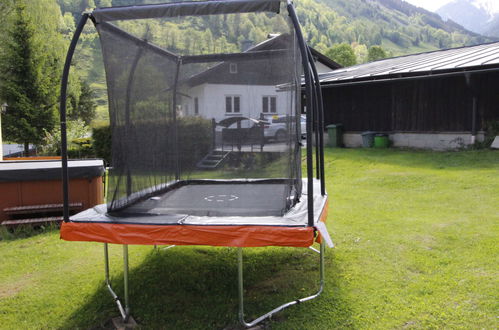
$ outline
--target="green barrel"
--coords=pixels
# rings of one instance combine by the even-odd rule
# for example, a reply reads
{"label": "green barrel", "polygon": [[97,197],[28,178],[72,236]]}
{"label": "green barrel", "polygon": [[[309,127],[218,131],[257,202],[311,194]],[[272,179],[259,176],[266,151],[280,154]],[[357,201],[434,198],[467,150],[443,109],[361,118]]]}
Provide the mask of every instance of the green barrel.
{"label": "green barrel", "polygon": [[332,124],[327,126],[326,126],[328,134],[328,146],[331,147],[342,147],[343,143],[342,139],[343,133],[343,125],[341,124]]}
{"label": "green barrel", "polygon": [[377,148],[388,148],[389,146],[389,139],[387,134],[376,134],[376,136],[374,138],[374,147]]}

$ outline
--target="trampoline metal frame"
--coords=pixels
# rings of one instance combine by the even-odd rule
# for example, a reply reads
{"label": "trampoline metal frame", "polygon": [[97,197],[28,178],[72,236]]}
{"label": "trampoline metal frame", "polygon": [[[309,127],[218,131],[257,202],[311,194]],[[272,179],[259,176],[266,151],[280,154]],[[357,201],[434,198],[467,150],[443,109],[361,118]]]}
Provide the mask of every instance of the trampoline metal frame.
{"label": "trampoline metal frame", "polygon": [[111,283],[109,273],[109,264],[108,243],[104,243],[104,252],[105,274],[105,283],[107,288],[115,302],[121,315],[124,322],[127,322],[130,315],[129,298],[128,291],[129,285],[128,280],[129,276],[128,255],[128,246],[123,244],[123,264],[124,284],[124,288],[125,308],[123,305],[118,296],[113,289]]}
{"label": "trampoline metal frame", "polygon": [[[315,294],[285,303],[258,317],[247,323],[244,318],[244,288],[243,265],[243,247],[237,247],[238,286],[238,294],[239,308],[238,315],[240,323],[247,328],[252,327],[275,314],[289,307],[318,297],[324,289],[325,277],[324,256],[325,258],[325,244],[322,240],[319,250],[309,247],[312,250],[319,253],[319,265],[320,285],[318,290]],[[129,283],[129,266],[128,245],[123,244],[123,275],[124,297],[124,305],[112,287],[109,272],[109,260],[108,243],[104,243],[105,284],[110,294],[115,301],[124,323],[127,323],[130,316]],[[176,245],[172,245],[165,248],[168,249]]]}
{"label": "trampoline metal frame", "polygon": [[[237,252],[238,260],[238,282],[239,304],[239,319],[240,323],[246,327],[252,327],[264,320],[271,317],[272,315],[285,309],[288,307],[313,299],[319,296],[322,292],[324,288],[324,264],[325,242],[320,242],[319,261],[320,283],[319,291],[313,295],[302,298],[288,302],[279,306],[257,318],[250,322],[246,322],[244,318],[244,297],[243,274],[243,257],[242,250],[243,248],[239,247]],[[315,249],[312,250],[316,251]]]}
{"label": "trampoline metal frame", "polygon": [[[307,113],[306,126],[307,143],[306,143],[308,191],[313,192],[313,144],[312,140],[314,127],[318,151],[316,155],[317,167],[317,175],[320,180],[321,194],[325,196],[323,140],[323,122],[324,116],[323,111],[321,89],[315,65],[308,46],[304,40],[295,10],[291,0],[287,0],[287,9],[295,30],[301,55],[304,72]],[[62,180],[64,208],[63,210],[64,222],[69,222],[69,203],[67,139],[66,128],[66,99],[68,78],[72,59],[80,35],[86,23],[89,18],[95,22],[90,12],[84,12],[75,30],[65,61],[61,83],[60,113],[61,131]],[[238,261],[238,285],[239,307],[239,321],[246,327],[251,327],[279,312],[290,306],[316,298],[322,293],[324,286],[324,265],[325,243],[321,242],[319,251],[312,247],[309,248],[319,253],[320,286],[318,292],[313,295],[292,301],[279,306],[250,322],[244,321],[244,304],[243,259],[242,248],[238,247],[237,255]],[[113,289],[110,281],[108,243],[104,243],[105,283],[108,290],[115,301],[124,322],[127,322],[130,316],[129,291],[129,272],[128,245],[123,245],[123,265],[124,305]],[[308,226],[314,226],[313,198],[308,199]]]}

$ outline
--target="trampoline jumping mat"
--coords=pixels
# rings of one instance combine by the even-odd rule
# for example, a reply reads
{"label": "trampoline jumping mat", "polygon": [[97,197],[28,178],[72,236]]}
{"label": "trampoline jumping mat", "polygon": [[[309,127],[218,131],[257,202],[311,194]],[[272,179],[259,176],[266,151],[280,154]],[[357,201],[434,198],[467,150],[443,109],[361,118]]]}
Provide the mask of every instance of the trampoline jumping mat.
{"label": "trampoline jumping mat", "polygon": [[194,184],[190,183],[171,190],[167,192],[137,203],[120,212],[124,215],[128,214],[185,214],[197,216],[281,216],[285,207],[288,185],[280,183],[249,183],[241,184],[221,183],[209,184]]}

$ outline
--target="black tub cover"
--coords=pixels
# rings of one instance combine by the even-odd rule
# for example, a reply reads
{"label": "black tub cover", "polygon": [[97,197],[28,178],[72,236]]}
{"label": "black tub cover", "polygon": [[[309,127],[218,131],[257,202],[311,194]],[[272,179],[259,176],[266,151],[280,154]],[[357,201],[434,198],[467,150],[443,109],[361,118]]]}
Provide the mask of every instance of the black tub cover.
{"label": "black tub cover", "polygon": [[[34,161],[4,161],[0,162],[0,182],[38,181],[51,180],[58,180],[62,179],[61,160],[54,160],[44,161],[36,160]],[[102,176],[105,170],[103,160],[97,159],[91,159],[89,160],[68,160],[68,166],[69,178],[90,178]]]}

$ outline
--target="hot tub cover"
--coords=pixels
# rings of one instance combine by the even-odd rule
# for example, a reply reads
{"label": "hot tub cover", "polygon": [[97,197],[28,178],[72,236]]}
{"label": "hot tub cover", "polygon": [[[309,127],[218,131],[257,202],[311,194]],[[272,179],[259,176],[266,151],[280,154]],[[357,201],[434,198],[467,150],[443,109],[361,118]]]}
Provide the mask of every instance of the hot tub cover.
{"label": "hot tub cover", "polygon": [[[6,161],[0,162],[0,182],[38,181],[53,180],[61,180],[62,176],[61,171],[61,160],[38,160],[36,161]],[[80,178],[92,178],[102,176],[105,170],[103,159],[91,159],[89,160],[69,160],[68,165],[69,179]]]}

